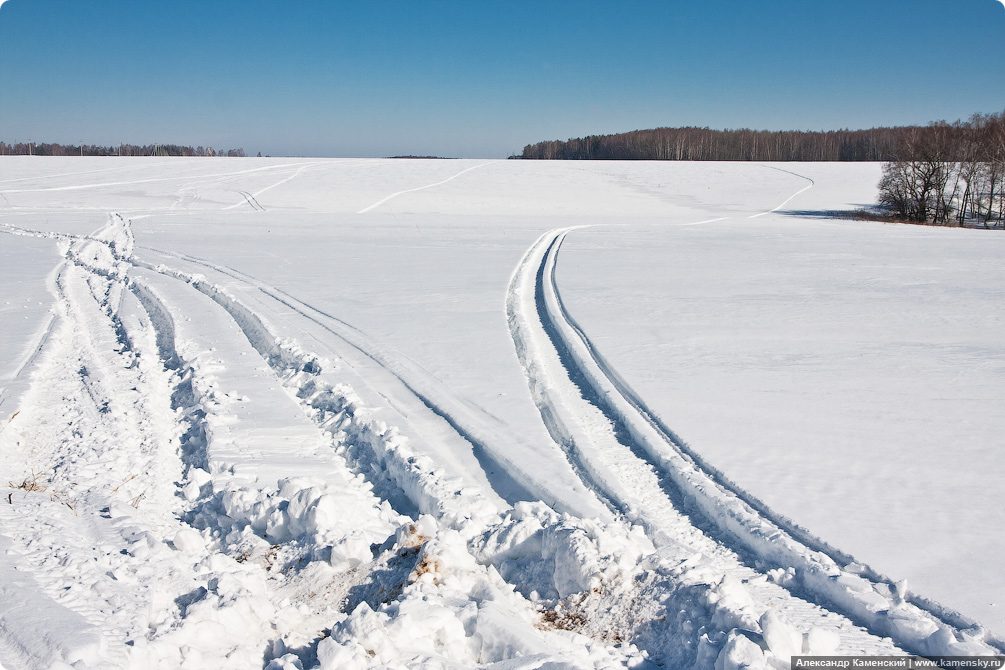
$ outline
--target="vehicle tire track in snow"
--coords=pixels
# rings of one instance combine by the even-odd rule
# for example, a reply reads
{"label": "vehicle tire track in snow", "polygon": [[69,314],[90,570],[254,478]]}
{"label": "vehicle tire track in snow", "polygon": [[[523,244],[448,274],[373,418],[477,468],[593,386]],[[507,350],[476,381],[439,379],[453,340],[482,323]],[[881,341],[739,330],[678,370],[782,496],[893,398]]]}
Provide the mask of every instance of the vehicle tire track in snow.
{"label": "vehicle tire track in snow", "polygon": [[[822,552],[844,568],[854,563],[855,570],[873,582],[893,584],[893,580],[869,566],[856,562],[852,556],[832,546],[782,515],[777,514],[756,498],[735,485],[718,470],[710,466],[661,422],[659,428],[669,436],[694,460],[719,483],[728,488],[763,515],[768,517],[798,540],[813,550]],[[1000,652],[1005,652],[1005,639],[996,637],[984,629],[979,623],[967,616],[926,597],[910,592],[906,598],[908,602],[935,618],[959,630],[981,630],[979,637]],[[794,193],[773,209],[749,216],[748,219],[758,218],[778,211],[796,197],[815,186],[815,180],[799,173],[772,165],[761,164],[760,167],[792,175],[809,182],[807,186]],[[649,413],[652,420],[659,421],[658,417]]]}
{"label": "vehicle tire track in snow", "polygon": [[[602,569],[610,572],[623,558],[605,555],[599,539],[591,539],[567,517],[561,517],[537,503],[519,503],[519,514],[511,510],[503,520],[494,511],[485,509],[478,493],[462,488],[433,471],[423,472],[429,467],[419,458],[412,457],[403,444],[394,445],[393,429],[383,429],[383,434],[368,439],[380,459],[379,465],[420,507],[434,515],[447,528],[454,527],[466,536],[474,535],[471,542],[484,537],[486,543],[476,542],[477,548],[467,548],[483,557],[478,560],[485,566],[497,561],[506,562],[506,553],[500,558],[493,558],[493,552],[505,547],[505,541],[513,541],[513,532],[520,540],[529,522],[548,523],[539,533],[558,535],[552,542],[560,552],[566,543],[575,543],[577,553],[564,560],[586,560],[589,579],[598,568],[596,561],[616,564]],[[324,395],[332,393],[319,386],[311,376],[318,375],[317,359],[308,354],[293,352],[292,360],[285,354],[276,355],[272,341],[277,346],[281,343],[256,314],[222,289],[207,281],[164,266],[154,266],[135,259],[127,259],[132,263],[186,283],[212,299],[230,315],[255,349],[285,383],[291,382],[297,396],[311,409],[320,411],[312,416],[320,427],[333,432],[346,429],[346,406],[328,408]],[[531,580],[517,572],[514,585],[525,594],[541,587],[532,580],[539,579],[540,570],[559,562],[542,546],[541,567],[533,571]],[[504,631],[512,624],[492,618],[497,604],[484,607],[485,616],[493,621],[492,627],[501,626]],[[515,639],[502,648],[484,653],[511,655]],[[486,598],[500,601],[490,590],[470,596],[476,601]],[[610,648],[600,654],[637,654],[631,648],[621,651]],[[595,521],[586,527],[593,533],[601,532]],[[577,653],[575,648],[565,648],[569,659]],[[542,646],[534,653],[543,654],[549,647]],[[621,529],[616,529],[612,537],[620,537]],[[292,305],[293,309],[304,310],[305,306]],[[378,444],[390,436],[387,445]],[[533,554],[535,542],[529,542]],[[512,585],[504,589],[512,594]],[[356,600],[349,599],[350,605],[355,606]],[[521,607],[528,607],[529,603],[522,601]],[[579,558],[585,550],[585,558]]]}
{"label": "vehicle tire track in snow", "polygon": [[[180,471],[172,449],[174,418],[168,402],[170,374],[142,354],[136,340],[128,338],[120,318],[122,281],[108,248],[81,237],[69,247],[54,282],[60,320],[19,416],[6,440],[27,441],[31,458],[41,460],[39,493],[29,487],[18,493],[15,517],[3,508],[4,528],[18,542],[18,552],[40,568],[33,571],[40,594],[22,590],[17,603],[38,603],[45,609],[47,595],[57,605],[84,616],[95,642],[72,642],[85,630],[57,609],[51,611],[53,625],[69,625],[69,630],[46,634],[49,621],[39,623],[37,635],[51,636],[54,649],[18,633],[11,619],[4,618],[2,635],[22,647],[20,653],[37,657],[25,667],[47,667],[56,660],[87,663],[89,667],[127,667],[128,638],[144,634],[151,598],[157,599],[158,578],[180,571],[179,560],[166,542],[180,527],[171,512],[178,506],[174,494]],[[143,556],[145,560],[131,564],[131,556]],[[121,248],[130,246],[126,237]]]}
{"label": "vehicle tire track in snow", "polygon": [[[316,357],[308,353],[288,348],[262,321],[259,316],[221,288],[203,279],[172,269],[133,259],[132,263],[188,285],[213,300],[230,316],[255,350],[279,378],[291,384],[300,402],[323,431],[334,433],[341,431],[352,433],[360,444],[368,445],[373,454],[373,467],[366,472],[368,477],[377,477],[385,490],[389,485],[398,490],[415,508],[425,513],[439,513],[444,500],[472,495],[467,491],[461,491],[451,482],[440,482],[423,471],[432,469],[432,465],[415,459],[408,450],[402,449],[394,432],[367,417],[368,412],[352,397],[316,378],[321,369]],[[483,507],[485,502],[471,499],[466,506],[473,512]],[[383,475],[375,468],[384,468],[388,471]],[[406,514],[414,509],[402,509]]]}
{"label": "vehicle tire track in snow", "polygon": [[535,499],[526,486],[535,481],[524,469],[489,444],[487,440],[478,436],[479,429],[462,418],[458,410],[452,412],[444,408],[448,401],[446,396],[433,390],[424,392],[399,371],[400,367],[388,361],[386,356],[373,352],[351,335],[352,331],[359,332],[350,326],[348,334],[344,329],[335,330],[315,316],[311,312],[325,317],[341,325],[345,322],[314,309],[290,296],[284,298],[272,293],[266,288],[260,288],[261,292],[313,322],[380,366],[393,376],[431,412],[445,421],[463,439],[471,445],[473,454],[478,461],[497,494],[511,505],[522,500]]}
{"label": "vehicle tire track in snow", "polygon": [[[552,289],[561,318],[571,329],[582,343],[593,362],[611,384],[644,421],[650,425],[664,442],[678,450],[713,482],[737,498],[811,550],[826,555],[844,570],[850,569],[873,582],[894,585],[894,580],[866,565],[857,562],[854,557],[838,549],[783,515],[777,513],[756,497],[739,486],[717,468],[711,465],[674,432],[655,412],[648,408],[640,396],[606,360],[569,312],[561,298],[554,275],[554,268],[551,277]],[[907,600],[959,629],[971,629],[977,626],[975,622],[934,602],[911,593]],[[556,241],[554,253],[556,258],[566,235]],[[999,648],[1005,645],[989,637],[988,642]]]}
{"label": "vehicle tire track in snow", "polygon": [[[43,449],[52,449],[60,460],[40,483],[41,493],[27,491],[0,514],[20,549],[16,568],[36,575],[39,594],[20,584],[0,586],[0,592],[48,611],[47,596],[55,600],[54,619],[21,631],[31,614],[17,602],[0,607],[0,647],[5,659],[26,660],[25,668],[44,668],[59,660],[95,668],[182,667],[187,644],[199,638],[200,667],[257,667],[287,649],[279,633],[299,621],[300,634],[313,634],[339,619],[340,596],[313,599],[320,586],[290,566],[329,561],[327,543],[340,538],[329,522],[338,517],[314,513],[307,500],[337,508],[349,499],[368,504],[368,513],[355,512],[349,556],[371,556],[370,544],[394,535],[396,515],[331,451],[297,452],[295,458],[324,464],[315,468],[330,488],[280,481],[281,491],[249,489],[217,462],[214,476],[206,472],[207,432],[218,438],[234,424],[225,393],[216,393],[211,362],[197,366],[209,375],[193,384],[196,369],[179,359],[172,311],[146,283],[127,277],[132,240],[127,221],[113,215],[105,229],[73,241],[56,282],[59,304],[67,314],[55,341],[57,358],[47,357],[31,392],[53,400],[33,400],[4,437],[5,443],[25,439],[35,458],[46,457]],[[342,588],[368,586],[369,573],[349,574]],[[191,423],[178,454],[170,448],[182,426],[173,423]],[[145,324],[122,318],[125,297],[134,295],[128,314],[147,320]],[[255,524],[268,539],[231,531]],[[284,597],[309,601],[313,607],[290,609]],[[182,515],[179,487],[195,508]],[[292,522],[294,531],[271,525],[278,515]],[[273,387],[273,400],[292,402],[280,389]],[[382,517],[385,528],[375,534],[373,517]],[[226,338],[214,337],[209,345],[227,346]],[[147,374],[158,383],[153,391],[143,381]],[[294,496],[302,511],[298,516],[289,505]],[[153,459],[145,468],[132,465],[143,458]],[[336,440],[345,420],[331,432]],[[332,565],[341,549],[331,548]],[[123,495],[138,511],[120,503]],[[267,577],[285,567],[278,580]],[[74,619],[60,607],[82,615]],[[269,599],[260,592],[272,585]]]}
{"label": "vehicle tire track in snow", "polygon": [[[683,495],[690,515],[696,514],[699,527],[707,520],[745,554],[781,569],[794,569],[799,580],[792,585],[881,635],[888,635],[907,650],[925,654],[994,653],[994,642],[984,630],[961,618],[944,619],[905,600],[903,590],[862,566],[842,565],[822,551],[827,546],[792,524],[775,523],[781,518],[727,481],[722,475],[694,457],[604,359],[562,304],[554,274],[561,242],[574,228],[556,229],[542,236],[528,251],[514,275],[507,301],[507,312],[514,341],[546,426],[556,425],[553,415],[564,417],[565,429],[555,441],[576,439],[574,422],[590,421],[584,402],[601,412],[610,424],[609,434],[597,441],[598,432],[588,426],[576,449],[565,448],[579,471],[589,472],[588,483],[629,516],[646,524],[656,545],[662,544],[660,533],[678,522],[672,518],[678,511],[647,515],[644,511],[658,509],[660,495],[651,490],[644,506],[637,501],[649,467],[662,479],[659,487],[671,506]],[[616,458],[611,436],[622,440],[623,455]],[[633,456],[639,460],[632,474],[626,464]],[[963,621],[965,630],[955,630],[951,624]]]}
{"label": "vehicle tire track in snow", "polygon": [[[347,431],[345,418],[352,419],[358,441],[369,445],[374,454],[374,465],[388,468],[387,482],[398,489],[418,509],[426,513],[440,513],[444,501],[455,499],[463,502],[456,507],[473,514],[485,504],[466,489],[458,490],[456,482],[442,481],[421,471],[433,466],[410,455],[409,450],[394,447],[399,440],[384,427],[366,417],[367,412],[357,401],[345,396],[342,391],[316,379],[322,370],[317,357],[284,343],[256,313],[221,287],[200,276],[196,276],[162,265],[157,265],[135,258],[116,255],[118,259],[135,267],[149,270],[192,287],[218,304],[232,319],[254,349],[284,383],[292,384],[298,398],[322,430],[332,432]],[[270,287],[254,279],[194,258],[163,252],[157,252],[203,265],[253,286],[264,294],[321,326],[387,370],[432,411],[448,421],[464,439],[468,439],[455,418],[440,409],[421,393],[414,390],[392,368],[381,354],[368,351],[359,336],[347,335],[345,328],[339,333],[310,315],[306,305],[295,305],[296,299],[284,300],[269,293]],[[501,481],[509,482],[510,471],[497,464]],[[519,499],[530,497],[515,480],[510,487],[521,492]],[[173,350],[164,352],[171,360]],[[367,476],[376,474],[368,468]],[[144,293],[140,282],[139,293]]]}
{"label": "vehicle tire track in snow", "polygon": [[[369,337],[350,324],[277,288],[232,268],[218,265],[199,258],[150,249],[161,254],[206,267],[258,290],[261,294],[291,310],[340,340],[361,357],[375,364],[378,370],[390,376],[389,381],[400,386],[421,403],[422,407],[446,422],[461,438],[471,445],[473,453],[496,493],[509,504],[524,500],[544,500],[564,511],[587,517],[596,516],[599,506],[592,500],[568,503],[546,483],[533,476],[529,469],[509,456],[514,452],[513,443],[524,439],[504,429],[499,420],[476,405],[458,402],[444,383],[410,360],[374,343]],[[342,361],[354,368],[349,352],[343,352]],[[381,394],[390,404],[395,404],[384,389]],[[522,452],[532,451],[533,447],[524,442]]]}
{"label": "vehicle tire track in snow", "polygon": [[356,213],[362,214],[370,211],[398,196],[404,194],[432,188],[449,182],[469,172],[501,161],[497,160],[480,164],[467,168],[448,178],[435,183],[422,186],[393,193],[361,210]]}
{"label": "vehicle tire track in snow", "polygon": [[[739,624],[756,635],[763,633],[757,621],[765,609],[785,610],[791,623],[804,630],[834,625],[822,609],[797,600],[747,566],[730,550],[703,534],[678,507],[685,502],[679,492],[666,486],[663,473],[648,460],[634,441],[625,422],[604,412],[600,398],[574,360],[575,354],[561,337],[553,288],[555,255],[562,238],[576,228],[555,230],[541,236],[528,251],[513,276],[507,298],[507,314],[516,349],[542,418],[577,472],[584,473],[584,481],[626,521],[642,524],[657,549],[657,560],[666,581],[663,589],[667,612],[689,612],[684,618],[668,616],[658,622],[648,621],[626,635],[652,639],[654,629],[661,631],[655,639],[674,639],[691,653],[674,662],[695,663],[698,651],[697,630],[710,634],[718,647],[726,645],[727,633]],[[892,651],[848,627],[846,650]],[[704,613],[693,604],[721,602],[725,612]],[[760,609],[749,599],[751,591],[761,598]],[[705,572],[696,578],[691,569]]]}
{"label": "vehicle tire track in snow", "polygon": [[[552,398],[553,390],[548,382],[548,372],[544,369],[547,364],[540,351],[535,351],[540,339],[535,337],[521,308],[533,302],[539,316],[542,308],[540,304],[542,298],[537,288],[544,270],[543,262],[535,267],[536,256],[546,244],[548,249],[554,242],[549,233],[544,233],[524,255],[511,279],[506,299],[506,313],[511,336],[528,380],[532,398],[553,441],[562,449],[573,470],[590,490],[613,512],[623,512],[611,498],[601,483],[602,473],[596,471],[580,452],[574,432],[575,425],[569,426],[557,409],[558,400]],[[542,321],[546,335],[548,326]]]}

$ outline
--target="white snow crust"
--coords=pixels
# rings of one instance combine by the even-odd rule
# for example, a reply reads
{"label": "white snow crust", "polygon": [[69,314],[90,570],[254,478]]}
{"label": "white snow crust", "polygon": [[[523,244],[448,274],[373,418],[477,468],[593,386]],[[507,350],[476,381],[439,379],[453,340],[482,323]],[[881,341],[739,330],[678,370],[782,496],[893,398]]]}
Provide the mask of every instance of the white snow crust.
{"label": "white snow crust", "polygon": [[873,202],[879,165],[243,159],[112,159],[13,157],[0,161],[0,449],[6,488],[0,504],[0,666],[10,668],[263,668],[271,670],[366,668],[786,668],[794,654],[991,654],[1003,652],[1005,581],[1001,576],[1005,414],[996,410],[1005,370],[1002,340],[1005,242],[993,232],[910,227],[834,219],[829,213]]}

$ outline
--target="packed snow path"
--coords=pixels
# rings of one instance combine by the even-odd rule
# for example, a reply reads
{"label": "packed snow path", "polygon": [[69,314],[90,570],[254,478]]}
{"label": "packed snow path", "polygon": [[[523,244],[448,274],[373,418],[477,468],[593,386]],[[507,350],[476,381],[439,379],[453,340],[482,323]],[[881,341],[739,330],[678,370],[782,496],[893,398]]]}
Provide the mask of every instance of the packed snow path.
{"label": "packed snow path", "polygon": [[[796,653],[994,653],[993,640],[981,629],[932,607],[918,608],[910,594],[786,521],[699,460],[620,377],[565,307],[556,279],[559,251],[575,226],[549,231],[528,249],[512,276],[504,307],[510,335],[549,442],[537,442],[512,430],[479,403],[457,397],[437,376],[335,315],[236,269],[167,250],[137,249],[129,215],[111,214],[102,228],[89,234],[54,232],[4,222],[4,233],[53,240],[66,257],[50,278],[57,305],[52,324],[41,330],[23,367],[35,367],[32,385],[0,437],[1,452],[11,464],[11,502],[0,510],[4,604],[0,606],[0,661],[10,667],[258,667],[279,668],[426,667],[704,667],[777,666]],[[257,196],[310,175],[309,165],[267,170],[268,184],[235,189],[248,211],[267,212]],[[461,182],[471,168],[439,181],[393,193],[398,196]],[[190,203],[200,190],[186,185],[178,202]],[[217,184],[255,170],[212,176]]]}

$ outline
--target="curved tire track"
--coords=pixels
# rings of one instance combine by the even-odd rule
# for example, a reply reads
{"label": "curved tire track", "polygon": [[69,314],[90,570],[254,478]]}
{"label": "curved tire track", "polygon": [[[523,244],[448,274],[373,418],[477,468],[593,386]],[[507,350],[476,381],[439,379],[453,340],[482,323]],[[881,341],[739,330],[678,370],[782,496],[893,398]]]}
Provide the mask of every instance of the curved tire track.
{"label": "curved tire track", "polygon": [[[878,635],[887,636],[912,653],[935,655],[994,654],[1002,645],[974,622],[924,599],[903,598],[897,587],[871,569],[853,572],[848,557],[776,513],[707,464],[670,430],[606,360],[565,307],[555,279],[558,254],[567,235],[578,227],[554,229],[538,239],[525,255],[514,274],[507,299],[507,311],[513,340],[544,422],[584,480],[618,510],[645,523],[658,546],[661,528],[674,522],[640,512],[632,498],[634,482],[619,481],[604,464],[603,447],[571,425],[582,415],[568,409],[577,402],[587,402],[606,417],[624,447],[623,459],[632,454],[658,473],[665,496],[676,506],[682,507],[698,528],[711,526],[723,542],[760,562],[786,569],[795,568],[798,588]],[[549,355],[561,361],[561,370],[546,360]]]}

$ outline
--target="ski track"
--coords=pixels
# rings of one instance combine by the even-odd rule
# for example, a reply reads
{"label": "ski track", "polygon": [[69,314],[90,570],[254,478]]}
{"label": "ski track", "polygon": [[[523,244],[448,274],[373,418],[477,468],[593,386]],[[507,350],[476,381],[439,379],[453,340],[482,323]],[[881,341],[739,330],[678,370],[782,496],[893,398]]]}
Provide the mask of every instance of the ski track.
{"label": "ski track", "polygon": [[[337,341],[346,355],[332,361],[280,336],[254,305],[200,275],[138,259],[129,220],[113,213],[104,228],[82,237],[1,224],[0,232],[51,238],[67,250],[53,277],[58,309],[20,369],[36,368],[28,408],[49,419],[33,424],[18,416],[0,435],[0,451],[24,440],[58,445],[53,453],[35,452],[44,475],[42,491],[18,490],[19,504],[1,507],[7,545],[37,568],[0,588],[12,604],[0,607],[0,653],[28,667],[49,667],[53,659],[82,667],[173,667],[206,661],[217,667],[320,668],[368,666],[397,659],[423,663],[442,653],[479,665],[523,654],[529,662],[504,666],[532,670],[550,658],[597,667],[645,667],[649,660],[678,667],[734,667],[739,657],[776,667],[794,653],[847,653],[994,654],[1003,646],[963,617],[913,595],[783,518],[707,464],[655,415],[602,355],[563,303],[556,276],[561,244],[578,226],[548,231],[527,250],[511,277],[504,312],[533,399],[551,438],[589,494],[559,515],[536,500],[563,501],[529,468],[512,459],[494,416],[456,401],[448,389],[416,365],[375,344],[353,326],[251,276],[189,256],[175,257],[232,278],[270,303],[290,309],[305,325],[296,331],[327,349]],[[423,425],[426,437],[465,441],[493,490],[485,492],[447,471],[378,416]],[[460,633],[437,629],[423,638],[421,603],[471,603],[478,614]],[[364,406],[343,379],[362,381],[374,370],[392,384],[379,393],[394,411]],[[272,427],[314,446],[291,451],[260,438],[255,407],[273,407]],[[491,163],[481,163],[438,182],[392,194],[358,212],[369,212],[399,195],[438,186]],[[348,529],[320,511],[341,505],[358,516]],[[50,614],[33,629],[20,632],[9,623],[36,611]],[[305,167],[237,203],[264,212],[255,197],[298,176]],[[396,630],[414,646],[407,648],[383,641]],[[284,166],[213,175],[222,178]],[[196,632],[209,625],[213,640]],[[418,568],[433,565],[429,580]]]}
{"label": "ski track", "polygon": [[[254,209],[265,212],[265,208],[257,201],[257,197],[275,188],[292,180],[300,175],[306,170],[314,164],[309,164],[301,167],[292,174],[252,194],[244,191],[239,191],[249,205]],[[241,202],[222,208],[226,210],[234,209],[241,206],[245,202]]]}
{"label": "ski track", "polygon": [[248,204],[253,210],[260,211],[265,211],[265,208],[260,205],[252,194],[245,191],[238,191],[244,199],[244,202],[223,208],[226,209],[230,209],[243,204]]}

